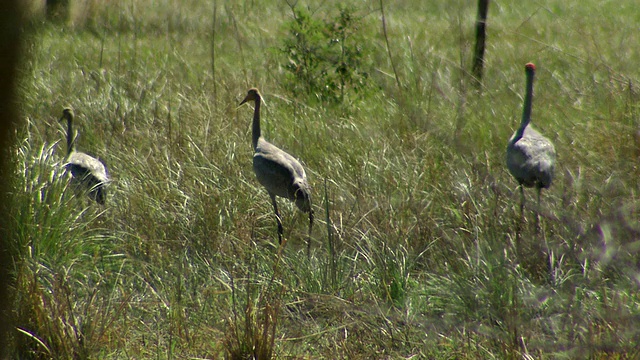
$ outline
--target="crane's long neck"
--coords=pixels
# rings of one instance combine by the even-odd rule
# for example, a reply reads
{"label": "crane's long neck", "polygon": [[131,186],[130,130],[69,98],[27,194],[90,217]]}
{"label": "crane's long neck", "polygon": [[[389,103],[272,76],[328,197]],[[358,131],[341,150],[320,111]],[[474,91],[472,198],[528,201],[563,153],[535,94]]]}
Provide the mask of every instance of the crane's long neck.
{"label": "crane's long neck", "polygon": [[523,108],[523,114],[520,126],[517,131],[516,138],[521,138],[523,134],[525,129],[530,122],[531,119],[532,105],[533,89],[534,71],[527,71],[526,85],[526,89]]}
{"label": "crane's long neck", "polygon": [[255,105],[253,121],[252,128],[252,142],[254,149],[257,149],[258,141],[261,136],[260,119],[260,111],[261,99],[260,95],[257,95],[255,101]]}
{"label": "crane's long neck", "polygon": [[73,121],[71,116],[67,116],[67,156],[69,156],[74,150],[74,140],[73,127],[72,123]]}

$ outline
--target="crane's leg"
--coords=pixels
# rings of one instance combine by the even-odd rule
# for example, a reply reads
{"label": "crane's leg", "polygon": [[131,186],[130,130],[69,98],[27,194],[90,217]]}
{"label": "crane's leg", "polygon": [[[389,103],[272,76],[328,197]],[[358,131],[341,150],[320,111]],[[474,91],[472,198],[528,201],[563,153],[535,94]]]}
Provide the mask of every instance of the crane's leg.
{"label": "crane's leg", "polygon": [[516,246],[516,254],[520,254],[521,253],[520,244],[520,240],[524,219],[524,206],[525,200],[524,187],[521,183],[519,186],[521,195],[520,210],[520,217],[516,230],[515,244]]}
{"label": "crane's leg", "polygon": [[307,257],[310,258],[311,239],[312,227],[313,229],[314,214],[313,209],[310,208],[309,213],[309,228],[308,233],[307,252]]}
{"label": "crane's leg", "polygon": [[542,188],[538,186],[537,189],[537,200],[536,219],[535,225],[536,229],[536,234],[539,234],[540,232],[540,217],[539,212],[540,214],[541,192]]}
{"label": "crane's leg", "polygon": [[521,196],[520,213],[520,217],[521,223],[524,219],[524,208],[525,200],[524,187],[521,183],[520,188]]}
{"label": "crane's leg", "polygon": [[277,205],[276,198],[275,194],[269,192],[269,194],[271,198],[274,209],[274,210],[276,217],[278,229],[278,234],[279,244],[282,244],[283,230],[283,229],[280,216]]}

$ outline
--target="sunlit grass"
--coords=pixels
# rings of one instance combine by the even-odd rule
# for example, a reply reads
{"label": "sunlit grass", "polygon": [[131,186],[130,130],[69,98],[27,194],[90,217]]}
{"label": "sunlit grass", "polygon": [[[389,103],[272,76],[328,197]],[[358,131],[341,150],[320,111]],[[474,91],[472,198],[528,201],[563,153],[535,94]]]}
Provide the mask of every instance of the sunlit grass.
{"label": "sunlit grass", "polygon": [[[556,1],[543,6],[510,2],[491,2],[483,91],[474,92],[467,71],[471,67],[475,6],[467,2],[384,3],[389,37],[401,87],[397,86],[382,36],[378,3],[354,3],[373,66],[369,87],[338,104],[308,104],[287,91],[281,47],[292,12],[285,2],[189,1],[75,2],[72,21],[64,26],[33,22],[21,79],[21,108],[26,120],[15,153],[17,174],[14,199],[21,210],[10,223],[16,234],[14,358],[213,358],[255,355],[309,358],[603,358],[636,356],[638,300],[638,146],[637,142],[639,55],[630,44],[640,43],[637,27],[640,11],[631,0],[610,4]],[[279,201],[287,243],[280,251],[270,200],[251,172],[251,109],[237,105],[250,86],[258,86],[264,95],[263,136],[302,160],[310,180],[316,217],[310,258],[306,258],[306,217],[285,201]],[[519,123],[524,87],[524,63],[531,61],[539,68],[534,91],[533,124],[555,143],[559,158],[554,183],[541,200],[542,233],[536,234],[533,224],[534,196],[528,191],[521,255],[514,250],[519,194],[503,163],[506,142]],[[78,148],[105,161],[112,177],[106,207],[99,207],[71,187],[61,167],[63,130],[57,120],[66,105],[77,112]],[[338,7],[331,1],[300,4],[325,21],[336,15]]]}

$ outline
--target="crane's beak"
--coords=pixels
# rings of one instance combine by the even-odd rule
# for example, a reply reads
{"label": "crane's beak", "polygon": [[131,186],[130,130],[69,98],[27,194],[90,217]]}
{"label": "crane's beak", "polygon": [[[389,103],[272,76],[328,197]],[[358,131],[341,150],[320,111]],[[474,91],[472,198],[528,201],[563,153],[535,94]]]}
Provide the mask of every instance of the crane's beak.
{"label": "crane's beak", "polygon": [[249,101],[248,98],[245,98],[236,108],[237,110],[244,104],[248,101]]}
{"label": "crane's beak", "polygon": [[[254,99],[250,99],[248,95],[244,100],[241,101],[237,107],[238,108],[247,102],[252,100]],[[267,107],[267,105],[264,99],[261,99],[261,102],[264,107]]]}

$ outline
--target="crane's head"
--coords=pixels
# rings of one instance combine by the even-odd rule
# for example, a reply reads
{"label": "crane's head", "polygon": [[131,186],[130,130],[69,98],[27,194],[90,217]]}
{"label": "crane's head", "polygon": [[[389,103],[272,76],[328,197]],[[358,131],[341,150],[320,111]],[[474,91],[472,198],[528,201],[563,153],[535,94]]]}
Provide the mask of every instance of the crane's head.
{"label": "crane's head", "polygon": [[239,104],[239,106],[249,101],[256,101],[259,99],[261,99],[261,95],[257,88],[253,88],[249,89],[247,94],[243,101]]}
{"label": "crane's head", "polygon": [[70,108],[64,108],[63,110],[62,117],[58,120],[62,121],[64,119],[69,120],[73,118],[74,114],[72,109]]}
{"label": "crane's head", "polygon": [[525,66],[525,70],[527,73],[531,73],[535,72],[536,68],[534,64],[532,63],[527,63]]}

